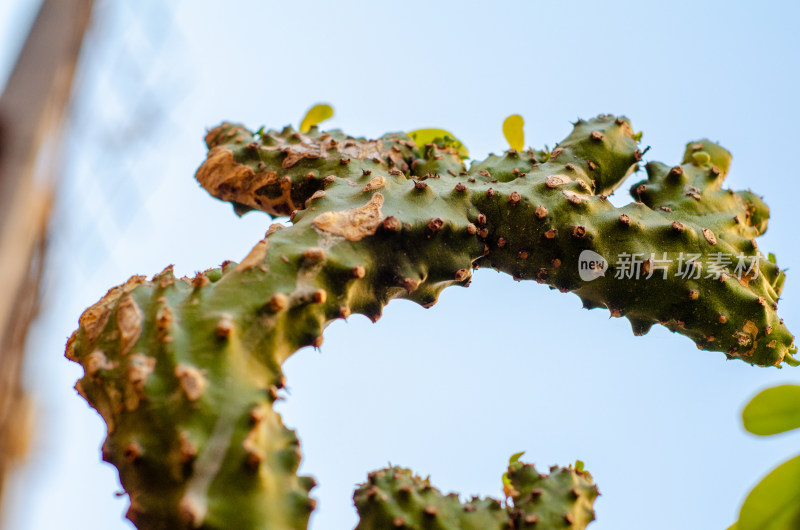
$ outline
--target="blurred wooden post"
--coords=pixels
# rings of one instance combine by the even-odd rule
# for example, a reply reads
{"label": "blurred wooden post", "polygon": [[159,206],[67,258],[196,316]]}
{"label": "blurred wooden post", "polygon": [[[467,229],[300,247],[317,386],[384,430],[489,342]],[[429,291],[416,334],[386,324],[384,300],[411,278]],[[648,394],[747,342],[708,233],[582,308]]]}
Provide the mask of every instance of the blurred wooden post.
{"label": "blurred wooden post", "polygon": [[[20,377],[26,335],[37,309],[49,211],[59,160],[60,142],[74,74],[81,45],[89,23],[93,0],[44,0],[0,101],[0,276],[2,283],[0,290],[0,502],[7,471],[24,455],[32,418],[31,405],[22,388]],[[59,352],[46,352],[56,357]]]}

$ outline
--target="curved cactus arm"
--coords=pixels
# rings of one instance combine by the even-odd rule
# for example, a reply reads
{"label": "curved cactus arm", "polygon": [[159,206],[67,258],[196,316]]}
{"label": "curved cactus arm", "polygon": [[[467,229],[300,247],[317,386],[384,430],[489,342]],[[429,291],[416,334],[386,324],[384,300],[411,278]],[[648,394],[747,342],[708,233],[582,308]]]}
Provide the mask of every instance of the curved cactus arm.
{"label": "curved cactus arm", "polygon": [[284,382],[278,364],[253,357],[254,347],[247,329],[236,324],[232,300],[214,300],[211,291],[225,270],[232,271],[236,265],[228,264],[221,269],[210,270],[191,281],[175,279],[170,266],[148,282],[144,277],[133,277],[125,285],[112,289],[102,300],[83,314],[80,329],[68,340],[67,357],[84,365],[85,375],[75,388],[105,418],[109,434],[103,446],[103,459],[118,467],[121,483],[132,499],[127,517],[141,529],[208,528],[262,528],[266,520],[273,529],[305,528],[314,504],[307,494],[314,484],[311,478],[295,476],[301,458],[296,434],[285,427],[272,407]]}
{"label": "curved cactus arm", "polygon": [[589,473],[572,468],[551,467],[550,474],[539,474],[531,464],[513,461],[507,471],[508,484],[506,488],[507,503],[491,498],[473,498],[466,502],[461,502],[458,495],[453,493],[445,495],[431,485],[429,480],[418,477],[408,469],[392,467],[370,473],[366,482],[358,487],[354,494],[354,502],[361,520],[355,530],[412,529],[470,530],[545,529],[568,528],[582,530],[595,519],[593,503],[599,493]]}
{"label": "curved cactus arm", "polygon": [[[640,334],[656,321],[692,338],[702,348],[720,350],[753,364],[772,365],[791,359],[792,337],[774,312],[784,274],[759,255],[750,239],[765,229],[766,208],[750,194],[720,194],[715,187],[725,174],[724,151],[709,143],[691,151],[691,159],[664,175],[661,166],[649,165],[651,181],[663,183],[637,190],[643,201],[617,209],[601,194],[616,189],[642,158],[628,122],[622,118],[604,116],[576,123],[573,132],[551,152],[513,150],[466,168],[458,150],[447,138],[419,147],[406,135],[397,132],[373,141],[353,138],[339,132],[299,134],[290,129],[253,134],[239,125],[224,124],[208,133],[209,155],[196,177],[213,195],[233,203],[239,212],[257,208],[273,215],[292,214],[293,227],[275,224],[240,263],[229,262],[191,278],[175,279],[170,268],[150,279],[135,277],[110,292],[81,316],[80,327],[69,340],[66,355],[86,368],[76,388],[109,424],[103,457],[118,467],[123,488],[132,496],[129,517],[141,528],[305,528],[314,503],[307,495],[314,481],[295,475],[300,460],[297,439],[271,408],[283,383],[280,364],[301,347],[321,345],[323,329],[334,320],[358,312],[376,321],[387,301],[400,296],[430,307],[445,286],[469,284],[473,267],[489,266],[581,296],[586,307],[605,306],[616,316],[626,315]],[[607,257],[624,254],[693,253],[706,260],[719,251],[738,251],[762,273],[736,280],[731,270],[717,277],[639,279],[610,272],[589,282],[580,276],[579,258],[586,249]],[[678,193],[671,186],[673,172],[695,183]],[[657,269],[654,258],[629,271],[644,275]]]}
{"label": "curved cactus arm", "polygon": [[599,493],[590,474],[582,469],[582,464],[577,468],[552,466],[549,474],[539,474],[533,465],[513,460],[509,465],[506,475],[508,484],[506,491],[513,502],[512,516],[515,521],[514,529],[570,528],[583,529],[596,518],[592,505]]}
{"label": "curved cactus arm", "polygon": [[[290,213],[297,228],[313,226],[315,237],[344,238],[350,247],[365,243],[371,256],[391,256],[389,267],[378,280],[412,287],[407,296],[429,306],[443,286],[464,281],[471,267],[491,266],[521,279],[531,279],[580,296],[586,308],[605,307],[614,317],[627,316],[636,334],[645,334],[655,322],[690,337],[700,349],[714,350],[759,366],[793,363],[793,338],[775,312],[785,273],[761,255],[754,240],[767,229],[768,209],[755,194],[720,189],[730,164],[730,153],[707,139],[689,143],[682,164],[670,167],[655,161],[647,164],[648,180],[634,185],[631,191],[637,201],[617,209],[606,198],[637,166],[642,156],[627,119],[604,116],[576,123],[573,132],[551,152],[511,150],[465,167],[459,152],[438,142],[419,147],[399,132],[371,141],[350,137],[337,131],[322,133],[313,128],[306,136],[289,129],[264,133],[259,141],[241,126],[224,124],[208,134],[209,158],[197,173],[198,180],[213,196],[275,215]],[[586,276],[580,269],[585,250],[608,265],[604,275]],[[364,234],[343,233],[369,209],[374,218],[359,228]],[[430,245],[444,247],[429,254]]]}

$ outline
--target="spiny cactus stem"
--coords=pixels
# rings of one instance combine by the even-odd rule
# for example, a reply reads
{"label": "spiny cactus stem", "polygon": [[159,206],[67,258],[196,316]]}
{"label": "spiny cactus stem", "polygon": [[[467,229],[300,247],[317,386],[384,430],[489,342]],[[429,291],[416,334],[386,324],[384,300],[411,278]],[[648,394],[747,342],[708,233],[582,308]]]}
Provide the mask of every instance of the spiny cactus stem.
{"label": "spiny cactus stem", "polygon": [[[785,274],[758,251],[755,239],[767,229],[768,208],[755,194],[720,189],[731,159],[728,152],[708,140],[689,143],[680,166],[647,162],[647,179],[630,188],[636,202],[617,208],[606,199],[637,168],[642,155],[627,119],[603,116],[583,121],[552,151],[512,151],[464,166],[460,151],[436,142],[420,146],[400,132],[374,140],[355,139],[337,131],[298,133],[289,128],[255,134],[238,125],[224,124],[207,133],[208,157],[197,173],[198,180],[214,196],[232,202],[238,213],[256,209],[275,215],[291,215],[292,227],[274,224],[240,263],[228,262],[190,278],[175,279],[171,266],[149,280],[139,275],[111,291],[81,316],[80,326],[67,344],[67,357],[84,365],[85,374],[75,387],[100,412],[109,427],[103,457],[119,468],[121,482],[131,497],[129,516],[140,528],[305,528],[314,503],[308,496],[314,480],[296,475],[300,457],[296,433],[284,427],[272,406],[284,384],[280,365],[299,348],[321,346],[324,328],[333,321],[357,313],[376,321],[390,299],[405,298],[430,308],[446,286],[470,284],[473,269],[486,266],[581,297],[585,308],[604,307],[615,317],[628,317],[637,336],[657,322],[692,339],[699,348],[726,352],[727,356],[765,367],[793,361],[793,338],[775,312]],[[482,501],[465,510],[457,500],[443,500],[421,485],[419,511],[374,509],[376,523],[362,522],[360,528],[444,520],[441,527],[454,528],[470,513],[481,529],[510,521],[522,526],[567,524],[583,528],[593,517],[585,485],[573,473],[552,472],[549,479],[567,497],[552,503],[538,474],[521,464],[510,473],[515,513],[505,513],[496,502]],[[415,492],[417,481],[410,479],[395,492],[374,484],[364,492],[366,502],[387,505]],[[612,263],[604,275],[586,277],[578,267],[585,252]],[[738,256],[748,272],[736,275],[732,264],[718,262],[721,255]],[[691,267],[673,258],[697,256]],[[715,257],[719,274],[707,274]]]}

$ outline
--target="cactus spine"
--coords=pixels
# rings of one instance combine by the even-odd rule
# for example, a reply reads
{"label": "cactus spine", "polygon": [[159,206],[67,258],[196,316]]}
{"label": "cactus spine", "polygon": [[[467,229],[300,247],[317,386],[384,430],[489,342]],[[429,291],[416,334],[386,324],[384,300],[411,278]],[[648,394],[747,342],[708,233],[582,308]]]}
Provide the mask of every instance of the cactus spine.
{"label": "cactus spine", "polygon": [[[699,348],[725,352],[728,357],[763,366],[793,363],[793,338],[775,313],[784,273],[759,253],[753,240],[765,230],[769,210],[755,194],[720,189],[731,159],[726,150],[706,140],[690,143],[681,165],[647,164],[648,180],[633,186],[636,202],[617,209],[605,197],[637,168],[642,155],[628,120],[608,115],[576,123],[573,132],[552,151],[510,151],[466,167],[458,150],[441,141],[418,146],[409,136],[398,132],[375,140],[356,139],[337,131],[300,133],[290,129],[255,133],[227,122],[207,133],[208,157],[196,177],[213,196],[231,202],[239,214],[254,209],[273,215],[292,215],[292,227],[274,224],[240,263],[227,262],[194,277],[177,279],[169,267],[149,280],[139,275],[113,290],[83,314],[67,346],[67,357],[84,365],[85,374],[75,387],[105,419],[109,432],[102,455],[119,469],[121,482],[132,498],[128,516],[140,528],[305,528],[315,502],[308,495],[314,480],[296,475],[300,457],[297,439],[271,407],[284,383],[280,365],[299,348],[321,345],[323,329],[332,321],[357,312],[377,321],[386,302],[402,296],[429,308],[447,285],[469,285],[474,268],[488,266],[580,296],[586,308],[603,307],[630,320],[635,333],[643,334],[656,322],[693,339]],[[408,471],[395,468],[384,471],[384,478],[355,494],[364,528],[380,528],[389,515],[415,528],[457,528],[468,519],[489,525],[537,519],[540,528],[557,528],[551,517],[580,529],[593,519],[589,491],[578,471],[556,471],[547,480],[530,469],[513,464],[508,477],[517,477],[513,512],[490,501],[474,501],[475,517],[464,515],[458,500],[428,493],[444,518],[438,527],[423,523],[417,508],[397,501],[389,512],[370,505],[368,491],[395,500],[398,481],[415,488],[421,484]],[[717,252],[742,256],[750,272],[739,278],[730,265],[717,277],[704,273],[683,278],[665,273],[648,280],[633,278],[653,272],[662,253],[712,259]],[[608,258],[619,255],[646,257],[626,274],[582,280],[577,265],[586,249]],[[541,480],[559,492],[538,497],[527,484]],[[567,485],[580,493],[570,500],[560,488]]]}

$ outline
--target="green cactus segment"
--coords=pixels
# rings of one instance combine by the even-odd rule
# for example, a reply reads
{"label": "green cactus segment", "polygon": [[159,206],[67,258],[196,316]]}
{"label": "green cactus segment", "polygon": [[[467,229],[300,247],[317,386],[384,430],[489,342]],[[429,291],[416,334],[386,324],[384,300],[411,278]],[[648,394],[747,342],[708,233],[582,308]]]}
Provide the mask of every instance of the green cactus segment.
{"label": "green cactus segment", "polygon": [[416,476],[408,469],[393,467],[372,472],[368,476],[368,481],[358,487],[354,494],[354,500],[360,519],[357,530],[373,530],[395,528],[413,530],[441,529],[488,530],[526,529],[545,530],[568,528],[576,530],[583,529],[596,518],[592,506],[598,494],[597,489],[588,473],[570,468],[552,467],[550,475],[540,475],[531,464],[517,462],[510,464],[506,475],[509,481],[506,490],[508,502],[504,503],[492,498],[473,498],[467,502],[461,502],[458,495],[453,493],[445,495],[430,484],[429,480]]}
{"label": "green cactus segment", "polygon": [[[671,168],[656,162],[647,163],[648,180],[631,189],[637,202],[616,209],[606,198],[637,166],[642,157],[628,120],[607,115],[576,123],[571,134],[551,152],[511,150],[464,167],[459,153],[443,143],[432,142],[420,148],[399,132],[374,141],[348,137],[337,131],[299,135],[288,129],[263,134],[263,148],[241,127],[225,124],[209,134],[210,158],[198,172],[198,179],[216,196],[274,214],[295,206],[290,243],[298,244],[312,227],[339,251],[358,255],[363,263],[386,255],[392,266],[369,279],[393,286],[410,278],[421,291],[411,298],[429,306],[439,291],[456,277],[463,279],[469,267],[491,266],[521,279],[533,279],[557,289],[578,294],[587,308],[606,307],[613,316],[627,316],[636,334],[645,334],[655,322],[692,338],[700,349],[719,351],[759,366],[793,362],[793,338],[775,312],[785,274],[760,254],[754,241],[766,228],[768,209],[755,194],[720,189],[731,159],[726,150],[706,140],[689,144],[682,165]],[[331,243],[344,229],[327,230],[323,224],[351,222],[377,193],[382,207],[370,210],[392,231],[374,222],[357,242]],[[294,197],[290,206],[258,205],[248,180],[235,180],[242,173],[261,183],[261,173],[286,184],[285,196]],[[588,249],[611,264],[603,277],[581,277],[581,257]],[[284,171],[288,159],[294,165],[299,147],[275,147],[275,138],[295,139],[305,152],[330,153],[327,157],[306,158]],[[234,152],[233,165],[219,166],[219,155]],[[390,289],[371,304],[380,305],[396,294]],[[342,149],[349,150],[349,161],[342,164]],[[313,233],[307,239],[309,245],[319,245]],[[324,148],[336,137],[336,149]],[[375,286],[378,295],[387,285]]]}
{"label": "green cactus segment", "polygon": [[[699,348],[723,352],[756,365],[778,365],[783,361],[792,362],[793,338],[775,312],[784,274],[759,253],[754,240],[766,227],[767,209],[752,193],[718,191],[725,174],[707,161],[703,166],[693,160],[671,169],[659,163],[648,163],[649,181],[635,185],[633,192],[643,200],[620,208],[613,207],[604,196],[591,193],[594,188],[613,189],[630,171],[640,156],[633,143],[622,138],[626,127],[613,128],[600,122],[582,143],[576,138],[559,154],[521,179],[493,185],[491,195],[482,185],[473,202],[486,217],[486,230],[480,232],[487,244],[487,256],[478,262],[506,271],[520,279],[533,279],[561,290],[578,294],[587,308],[606,307],[613,316],[627,316],[636,334],[644,334],[656,322],[693,339]],[[598,254],[612,264],[604,276],[586,279],[580,277],[579,258],[586,249]],[[609,157],[599,159],[601,143],[608,142]],[[722,149],[715,146],[715,158]]]}
{"label": "green cactus segment", "polygon": [[592,506],[599,493],[588,472],[572,468],[550,467],[550,475],[539,474],[533,465],[515,461],[509,465],[507,477],[510,486],[506,489],[513,501],[511,512],[515,522],[514,529],[533,529],[537,530],[562,528],[583,529],[596,518]]}
{"label": "green cactus segment", "polygon": [[355,530],[403,529],[426,530],[430,529],[445,530],[457,529],[470,530],[508,530],[509,515],[502,503],[494,499],[485,499],[475,498],[463,504],[456,493],[445,495],[430,484],[429,480],[414,475],[411,470],[398,467],[391,467],[369,473],[367,483],[359,485],[354,494],[354,500],[360,519]]}
{"label": "green cactus segment", "polygon": [[270,521],[269,528],[284,529],[305,528],[314,503],[307,494],[314,484],[313,479],[296,476],[300,455],[296,434],[284,426],[272,405],[283,382],[277,364],[253,358],[254,345],[248,327],[224,309],[232,305],[213,297],[212,282],[235,267],[233,263],[190,279],[175,280],[170,267],[149,281],[139,276],[112,290],[81,317],[81,326],[68,342],[67,357],[84,365],[85,374],[75,388],[105,418],[109,434],[103,446],[103,458],[118,468],[122,485],[132,498],[127,517],[142,529],[211,528],[264,528],[264,521]]}
{"label": "green cactus segment", "polygon": [[575,172],[571,177],[586,182],[594,194],[607,195],[617,188],[627,176],[638,169],[637,163],[642,159],[642,153],[638,148],[629,121],[625,118],[618,118],[608,115],[602,115],[590,120],[579,120],[574,124],[573,131],[552,151],[550,169],[562,169],[568,172]]}

